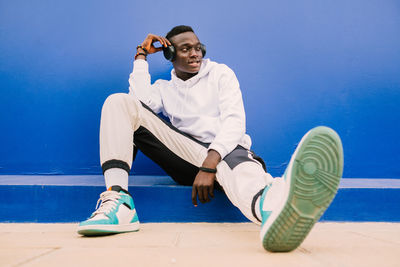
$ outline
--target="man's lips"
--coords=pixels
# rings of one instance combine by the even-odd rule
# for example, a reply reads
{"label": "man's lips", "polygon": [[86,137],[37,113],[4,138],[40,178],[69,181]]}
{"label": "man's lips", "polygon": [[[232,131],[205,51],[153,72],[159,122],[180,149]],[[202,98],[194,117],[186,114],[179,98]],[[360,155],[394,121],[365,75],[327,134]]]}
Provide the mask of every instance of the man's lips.
{"label": "man's lips", "polygon": [[200,61],[189,61],[188,64],[194,66],[196,66],[200,64]]}

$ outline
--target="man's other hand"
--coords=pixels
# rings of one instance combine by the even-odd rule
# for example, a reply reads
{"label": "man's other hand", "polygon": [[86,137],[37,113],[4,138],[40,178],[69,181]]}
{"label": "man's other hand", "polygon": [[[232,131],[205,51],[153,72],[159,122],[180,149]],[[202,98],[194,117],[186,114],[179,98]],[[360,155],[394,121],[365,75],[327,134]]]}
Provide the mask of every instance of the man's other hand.
{"label": "man's other hand", "polygon": [[[215,173],[211,173],[202,171],[199,171],[195,178],[193,185],[192,192],[192,203],[197,207],[197,196],[201,203],[205,203],[211,200],[208,196],[215,197],[213,192],[214,188],[214,184],[216,177]],[[217,165],[221,160],[221,156],[217,151],[210,149],[208,152],[207,156],[202,165],[204,167],[212,169],[216,169]]]}
{"label": "man's other hand", "polygon": [[195,178],[192,189],[192,202],[194,206],[197,206],[197,196],[201,203],[206,203],[210,201],[210,197],[213,198],[214,196],[213,189],[214,191],[215,174],[213,173],[209,173],[201,171],[199,171]]}

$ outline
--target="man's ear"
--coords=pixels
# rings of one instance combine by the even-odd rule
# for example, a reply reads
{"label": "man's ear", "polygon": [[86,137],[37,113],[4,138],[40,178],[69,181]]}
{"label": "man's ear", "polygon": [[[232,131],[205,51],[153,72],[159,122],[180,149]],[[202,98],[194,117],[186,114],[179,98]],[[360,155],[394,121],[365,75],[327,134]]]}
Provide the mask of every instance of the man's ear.
{"label": "man's ear", "polygon": [[201,44],[202,57],[204,58],[206,54],[206,46],[205,45],[201,43],[200,46]]}

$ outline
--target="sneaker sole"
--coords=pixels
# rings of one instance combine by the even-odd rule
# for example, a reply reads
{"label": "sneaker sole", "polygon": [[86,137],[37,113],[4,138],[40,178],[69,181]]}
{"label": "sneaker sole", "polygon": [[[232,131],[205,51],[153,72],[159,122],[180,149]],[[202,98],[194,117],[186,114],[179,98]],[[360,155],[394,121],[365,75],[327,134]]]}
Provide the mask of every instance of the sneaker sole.
{"label": "sneaker sole", "polygon": [[321,126],[311,130],[304,136],[292,157],[286,174],[286,181],[291,184],[286,193],[287,198],[282,203],[281,211],[278,210],[276,219],[272,219],[271,223],[263,225],[261,232],[263,246],[266,250],[274,252],[287,252],[296,249],[303,241],[313,226],[319,219],[335,197],[343,171],[343,153],[342,144],[339,136],[332,129]]}
{"label": "sneaker sole", "polygon": [[78,229],[78,234],[80,234],[86,236],[100,236],[116,234],[121,233],[131,232],[135,232],[139,230],[140,222],[135,222],[137,223],[133,223],[124,225],[89,225],[79,226]]}

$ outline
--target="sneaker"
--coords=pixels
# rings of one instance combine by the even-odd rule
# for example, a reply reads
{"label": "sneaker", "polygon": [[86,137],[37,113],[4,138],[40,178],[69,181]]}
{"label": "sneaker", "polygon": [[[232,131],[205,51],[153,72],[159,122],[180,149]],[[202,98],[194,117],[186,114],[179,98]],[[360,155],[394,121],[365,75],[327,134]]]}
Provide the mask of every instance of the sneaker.
{"label": "sneaker", "polygon": [[[106,235],[126,232],[139,231],[139,221],[136,212],[133,200],[129,192],[123,189],[119,186],[112,186],[109,190],[102,193],[96,207],[97,210],[93,213],[90,218],[80,223],[78,227],[78,233],[87,236],[93,236]],[[101,201],[101,206],[97,209],[100,201]]]}
{"label": "sneaker", "polygon": [[262,241],[263,246],[266,250],[276,252],[285,252],[294,250],[302,243],[313,226],[319,219],[330,204],[336,194],[343,170],[343,151],[341,141],[336,132],[329,128],[321,126],[311,130],[303,137],[291,158],[288,166],[281,181],[270,185],[266,187],[261,197],[260,204],[262,219],[262,224],[260,236]]}

